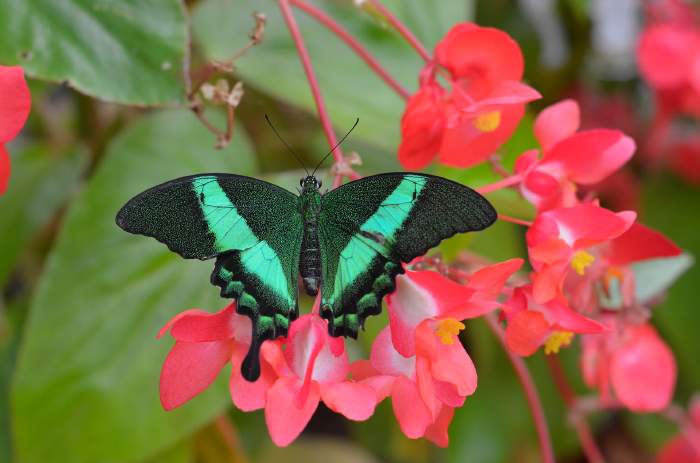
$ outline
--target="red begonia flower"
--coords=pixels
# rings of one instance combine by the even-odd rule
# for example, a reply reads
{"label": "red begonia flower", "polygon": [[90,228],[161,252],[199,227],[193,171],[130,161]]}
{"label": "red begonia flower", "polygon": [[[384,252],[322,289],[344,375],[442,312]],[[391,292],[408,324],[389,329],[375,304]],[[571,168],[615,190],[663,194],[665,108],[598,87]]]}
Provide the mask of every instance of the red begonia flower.
{"label": "red begonia flower", "polygon": [[25,123],[29,113],[31,104],[31,96],[25,80],[23,71],[21,67],[10,67],[0,66],[0,194],[5,193],[11,169],[9,156],[3,145],[15,138]]}
{"label": "red begonia flower", "polygon": [[244,356],[250,342],[250,319],[235,313],[235,304],[231,304],[219,312],[212,314],[196,309],[188,310],[177,315],[166,324],[158,334],[158,339],[169,331],[176,342],[167,357],[162,367],[160,381],[160,400],[164,409],[171,410],[185,403],[206,389],[215,379],[221,370],[231,359],[232,353],[240,351]]}
{"label": "red begonia flower", "polygon": [[594,129],[576,133],[580,125],[580,111],[577,103],[572,100],[565,100],[547,108],[538,115],[535,124],[535,134],[544,151],[543,157],[539,160],[537,150],[531,150],[521,155],[516,164],[516,172],[524,177],[520,185],[523,196],[535,205],[540,211],[560,207],[571,207],[577,203],[576,192],[576,185],[590,185],[600,182],[627,162],[635,151],[635,142],[618,130]]}
{"label": "red begonia flower", "polygon": [[510,350],[518,355],[527,356],[534,354],[544,344],[546,353],[558,352],[559,348],[570,343],[574,333],[597,333],[606,330],[605,326],[598,322],[579,313],[568,306],[565,299],[561,298],[553,299],[543,304],[537,302],[533,296],[532,285],[525,285],[514,290],[512,295],[504,307],[504,314],[507,321],[506,336],[506,342]]}
{"label": "red begonia flower", "polygon": [[670,349],[650,324],[634,325],[607,316],[611,329],[601,334],[583,335],[582,366],[583,376],[587,386],[598,388],[602,401],[608,401],[615,398],[626,407],[633,411],[642,412],[658,411],[668,406],[673,394],[676,378],[676,365],[674,357]]}
{"label": "red begonia flower", "polygon": [[279,446],[285,446],[294,441],[307,425],[321,400],[332,410],[343,415],[349,419],[359,421],[368,419],[373,413],[378,400],[375,390],[369,385],[346,379],[349,372],[349,363],[342,338],[332,338],[328,333],[327,323],[315,313],[301,317],[292,323],[286,341],[265,342],[261,351],[265,361],[274,369],[275,378],[267,383],[265,410],[265,417],[269,433],[274,443]]}
{"label": "red begonia flower", "polygon": [[585,274],[586,268],[595,261],[595,256],[588,252],[588,248],[620,236],[631,227],[636,217],[635,212],[627,211],[616,213],[592,204],[581,204],[573,207],[550,210],[540,213],[526,234],[526,238],[530,261],[535,271],[532,277],[534,299],[539,303],[545,303],[560,296],[564,280],[571,269],[581,275]]}
{"label": "red begonia flower", "polygon": [[[436,46],[434,59],[427,64],[420,74],[420,88],[409,100],[401,122],[402,140],[399,149],[399,159],[403,166],[409,169],[425,168],[437,154],[442,164],[460,167],[467,167],[483,161],[499,147],[514,131],[524,112],[524,104],[541,97],[538,92],[521,82],[523,71],[523,58],[519,46],[507,33],[496,29],[481,27],[471,23],[464,23],[454,26]],[[450,86],[449,91],[443,87],[437,75],[445,79]]]}
{"label": "red begonia flower", "polygon": [[523,263],[522,259],[512,259],[504,262],[482,268],[471,275],[467,284],[459,284],[434,271],[416,271],[408,270],[397,278],[397,288],[395,292],[387,296],[387,304],[390,321],[392,339],[396,350],[406,357],[415,356],[415,330],[420,323],[428,319],[446,319],[451,318],[458,321],[470,318],[475,318],[493,310],[499,306],[496,299],[505,282]]}

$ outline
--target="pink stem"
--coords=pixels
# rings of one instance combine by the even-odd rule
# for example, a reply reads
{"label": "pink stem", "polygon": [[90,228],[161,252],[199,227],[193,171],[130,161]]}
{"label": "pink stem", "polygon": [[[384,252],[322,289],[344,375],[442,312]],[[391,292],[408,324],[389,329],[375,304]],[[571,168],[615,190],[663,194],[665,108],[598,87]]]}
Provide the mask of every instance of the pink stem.
{"label": "pink stem", "polygon": [[[308,80],[315,103],[324,132],[330,147],[333,148],[337,143],[337,139],[335,134],[328,114],[325,105],[307,49],[289,4],[289,0],[279,0],[278,2],[282,14],[296,47],[303,67]],[[335,147],[333,154],[336,163],[341,163],[344,159],[340,147]]]}
{"label": "pink stem", "polygon": [[290,3],[314,18],[334,33],[342,40],[391,88],[404,99],[410,98],[410,92],[400,85],[379,62],[358,40],[345,30],[342,26],[321,10],[301,0],[290,0]]}
{"label": "pink stem", "polygon": [[484,315],[488,325],[502,346],[520,382],[525,394],[533,419],[537,433],[542,456],[543,463],[555,463],[554,453],[546,419],[539,396],[531,376],[523,359],[510,352],[505,341],[505,335],[494,314],[492,313]]}
{"label": "pink stem", "polygon": [[[576,402],[576,395],[569,383],[556,355],[546,355],[547,363],[557,388],[567,408],[571,408]],[[589,463],[604,463],[605,460],[601,451],[598,447],[587,423],[582,419],[576,419],[573,424],[578,436],[583,451]]]}
{"label": "pink stem", "polygon": [[427,50],[407,27],[377,0],[367,0],[369,4],[373,6],[387,21],[390,25],[396,29],[404,38],[418,53],[426,62],[431,61],[431,57]]}
{"label": "pink stem", "polygon": [[516,174],[503,179],[493,183],[476,189],[476,191],[483,195],[520,183],[522,181],[522,177],[520,174]]}
{"label": "pink stem", "polygon": [[509,222],[528,227],[531,227],[533,224],[533,222],[524,220],[522,219],[515,218],[504,214],[498,214],[498,219],[504,221]]}

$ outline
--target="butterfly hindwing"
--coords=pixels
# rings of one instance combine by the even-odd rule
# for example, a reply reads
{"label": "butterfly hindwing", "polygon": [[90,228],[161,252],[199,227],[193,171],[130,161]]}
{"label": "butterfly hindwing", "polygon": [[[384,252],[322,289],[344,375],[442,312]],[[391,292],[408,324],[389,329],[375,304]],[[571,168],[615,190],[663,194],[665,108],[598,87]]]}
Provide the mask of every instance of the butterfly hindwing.
{"label": "butterfly hindwing", "polygon": [[116,223],[128,232],[154,237],[185,258],[209,259],[216,256],[216,264],[210,280],[221,288],[221,296],[237,299],[237,312],[250,317],[253,323],[253,333],[250,350],[243,365],[243,374],[253,381],[259,374],[258,350],[264,339],[272,339],[286,334],[289,323],[297,316],[297,279],[303,227],[297,204],[297,196],[282,188],[253,178],[227,174],[204,174],[177,179],[152,188],[131,199],[119,212]]}
{"label": "butterfly hindwing", "polygon": [[322,292],[321,313],[329,322],[329,330],[333,336],[345,335],[355,337],[366,316],[380,313],[382,298],[394,289],[396,276],[403,271],[402,262],[406,263],[421,255],[444,239],[457,233],[482,230],[492,224],[496,218],[496,212],[488,201],[476,192],[462,185],[439,177],[421,174],[391,173],[367,177],[344,185],[324,195],[319,220],[319,236],[322,258]]}

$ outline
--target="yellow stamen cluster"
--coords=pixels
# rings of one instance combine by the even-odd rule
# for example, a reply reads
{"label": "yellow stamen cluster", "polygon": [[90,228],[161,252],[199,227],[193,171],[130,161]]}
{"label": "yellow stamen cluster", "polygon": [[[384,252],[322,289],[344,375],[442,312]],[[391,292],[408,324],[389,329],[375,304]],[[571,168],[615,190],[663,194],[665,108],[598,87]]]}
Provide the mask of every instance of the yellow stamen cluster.
{"label": "yellow stamen cluster", "polygon": [[571,262],[571,266],[577,274],[583,276],[587,267],[591,265],[595,260],[594,256],[586,251],[580,250],[575,253],[573,257]]}
{"label": "yellow stamen cluster", "polygon": [[501,111],[494,111],[486,113],[480,115],[475,119],[473,123],[476,129],[482,132],[493,132],[500,126],[501,122]]}
{"label": "yellow stamen cluster", "polygon": [[559,352],[560,348],[570,345],[573,339],[574,333],[566,331],[557,331],[552,333],[546,341],[544,347],[545,354],[555,354]]}
{"label": "yellow stamen cluster", "polygon": [[441,342],[446,345],[450,345],[454,343],[455,336],[459,334],[460,331],[465,329],[465,325],[461,322],[454,318],[447,318],[439,321],[438,320],[437,327],[435,330],[435,334],[439,337]]}

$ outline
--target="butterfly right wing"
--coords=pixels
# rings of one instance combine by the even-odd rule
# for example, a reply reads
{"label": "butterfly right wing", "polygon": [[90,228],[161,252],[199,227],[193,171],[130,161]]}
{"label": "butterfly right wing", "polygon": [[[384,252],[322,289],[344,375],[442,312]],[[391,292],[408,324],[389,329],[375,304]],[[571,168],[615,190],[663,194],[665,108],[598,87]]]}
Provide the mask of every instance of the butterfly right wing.
{"label": "butterfly right wing", "polygon": [[236,298],[238,312],[251,318],[253,325],[251,347],[242,368],[246,379],[253,380],[259,375],[258,350],[263,341],[285,335],[290,322],[297,317],[298,277],[299,259],[303,227],[297,204],[297,196],[287,190],[254,178],[229,174],[204,174],[177,179],[149,189],[131,199],[117,214],[117,224],[128,232],[154,237],[185,258],[207,259],[217,257],[211,280],[212,284],[220,286],[222,297]]}

